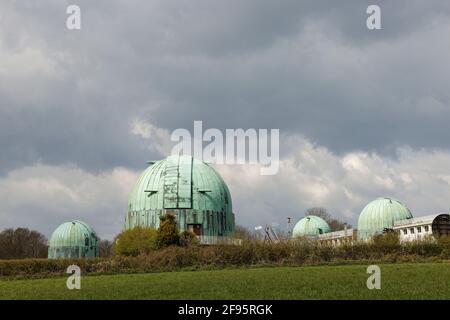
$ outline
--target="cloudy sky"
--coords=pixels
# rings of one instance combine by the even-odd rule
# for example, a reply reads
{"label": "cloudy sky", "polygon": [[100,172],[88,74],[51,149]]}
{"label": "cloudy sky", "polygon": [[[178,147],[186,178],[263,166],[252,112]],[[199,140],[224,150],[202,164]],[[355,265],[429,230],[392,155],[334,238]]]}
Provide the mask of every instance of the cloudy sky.
{"label": "cloudy sky", "polygon": [[[358,214],[367,202],[379,196],[392,196],[402,200],[416,216],[450,210],[450,2],[433,0],[369,1],[381,6],[382,30],[366,29],[367,1],[235,0],[126,0],[70,0],[1,0],[0,9],[0,229],[23,226],[39,230],[48,236],[57,225],[69,219],[78,218],[91,224],[102,238],[112,238],[122,227],[128,194],[147,161],[164,157],[170,149],[170,133],[177,128],[193,129],[193,120],[202,120],[204,128],[280,128],[280,172],[274,176],[260,176],[258,166],[216,166],[230,187],[238,225],[248,226],[276,222],[283,226],[286,216],[300,218],[306,209],[313,206],[324,206],[336,217],[356,225]],[[81,6],[82,30],[70,31],[66,28],[66,8],[70,3]]]}

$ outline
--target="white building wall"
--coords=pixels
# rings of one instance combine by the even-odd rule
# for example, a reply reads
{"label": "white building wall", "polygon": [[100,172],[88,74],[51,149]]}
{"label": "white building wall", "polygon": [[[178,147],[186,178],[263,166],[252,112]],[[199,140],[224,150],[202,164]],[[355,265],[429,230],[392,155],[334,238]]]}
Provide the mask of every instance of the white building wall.
{"label": "white building wall", "polygon": [[431,224],[425,223],[424,224],[408,226],[408,225],[396,227],[395,228],[396,231],[399,232],[400,237],[400,241],[405,242],[409,241],[420,240],[428,236],[428,237],[432,236],[432,228]]}

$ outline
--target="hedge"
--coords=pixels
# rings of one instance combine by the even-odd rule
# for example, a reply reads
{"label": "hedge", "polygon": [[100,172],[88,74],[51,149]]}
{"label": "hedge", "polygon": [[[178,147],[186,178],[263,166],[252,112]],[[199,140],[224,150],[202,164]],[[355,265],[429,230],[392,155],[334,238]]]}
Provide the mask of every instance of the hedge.
{"label": "hedge", "polygon": [[427,242],[416,242],[403,245],[380,245],[365,243],[336,247],[326,246],[306,241],[284,242],[273,244],[266,244],[258,242],[246,242],[240,246],[223,245],[203,247],[204,246],[172,247],[153,251],[148,254],[135,257],[116,256],[111,258],[65,259],[54,260],[46,259],[0,260],[0,278],[6,279],[13,278],[41,278],[67,275],[66,270],[68,266],[74,264],[80,267],[83,274],[106,274],[163,272],[169,271],[211,269],[234,267],[269,266],[292,266],[330,264],[367,263],[375,262],[409,262],[442,261],[450,259],[450,245]]}

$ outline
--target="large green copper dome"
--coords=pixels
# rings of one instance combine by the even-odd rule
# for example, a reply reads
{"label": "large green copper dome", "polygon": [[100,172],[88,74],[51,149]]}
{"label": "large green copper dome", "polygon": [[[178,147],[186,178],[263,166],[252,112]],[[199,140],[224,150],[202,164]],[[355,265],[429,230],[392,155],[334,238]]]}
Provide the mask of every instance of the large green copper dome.
{"label": "large green copper dome", "polygon": [[358,239],[362,240],[366,240],[378,233],[382,233],[385,229],[389,229],[393,227],[395,221],[409,219],[413,217],[409,209],[399,201],[392,198],[387,197],[385,198],[379,198],[369,203],[362,211],[359,217],[358,224]]}
{"label": "large green copper dome", "polygon": [[323,219],[317,216],[309,215],[300,220],[294,227],[293,232],[293,237],[312,236],[316,236],[320,234],[326,233],[331,231],[331,230],[327,222]]}
{"label": "large green copper dome", "polygon": [[199,235],[222,236],[228,235],[234,231],[234,215],[232,211],[232,203],[230,193],[227,186],[219,174],[209,165],[190,156],[180,156],[174,155],[159,161],[151,162],[149,167],[143,172],[134,187],[129,197],[128,210],[125,220],[125,229],[129,229],[139,225],[144,226],[159,227],[159,216],[166,213],[172,213],[176,215],[180,231],[189,230]]}
{"label": "large green copper dome", "polygon": [[70,258],[93,257],[99,257],[98,239],[94,230],[87,224],[81,221],[75,220],[61,224],[53,233],[49,241],[48,258]]}

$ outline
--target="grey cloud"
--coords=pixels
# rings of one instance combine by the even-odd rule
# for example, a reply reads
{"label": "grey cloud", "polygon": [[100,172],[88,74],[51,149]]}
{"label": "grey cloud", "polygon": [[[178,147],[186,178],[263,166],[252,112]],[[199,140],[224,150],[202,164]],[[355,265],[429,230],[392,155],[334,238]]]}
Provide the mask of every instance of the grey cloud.
{"label": "grey cloud", "polygon": [[[283,143],[298,146],[281,158],[279,174],[272,176],[260,176],[260,167],[249,165],[215,165],[230,188],[237,223],[249,227],[276,222],[281,230],[285,228],[286,217],[291,217],[296,221],[302,217],[306,209],[317,206],[327,207],[333,216],[356,225],[359,213],[368,202],[380,196],[392,196],[404,202],[416,216],[448,211],[448,195],[450,191],[450,151],[403,148],[396,149],[397,159],[387,158],[375,153],[355,152],[338,155],[323,146],[315,144],[300,136],[284,136]],[[21,226],[37,229],[49,236],[59,223],[72,219],[84,220],[93,226],[102,238],[111,239],[121,231],[129,193],[140,172],[123,168],[92,174],[73,165],[53,166],[38,164],[30,167],[14,170],[0,180],[0,229]]]}
{"label": "grey cloud", "polygon": [[[447,31],[450,25],[447,15],[450,5],[443,1],[433,1],[433,5],[419,1],[382,1],[383,31],[370,32],[365,29],[365,8],[369,2],[344,1],[337,3],[318,1],[236,1],[218,2],[152,1],[144,4],[139,1],[76,1],[82,7],[83,27],[82,32],[70,32],[65,29],[65,3],[48,0],[35,4],[32,0],[2,3],[2,24],[14,32],[2,28],[2,56],[17,58],[18,65],[8,68],[9,74],[0,75],[2,144],[6,149],[0,158],[2,171],[39,160],[54,164],[62,164],[70,159],[89,171],[123,165],[139,167],[139,158],[152,157],[128,131],[129,122],[135,117],[147,118],[165,128],[191,127],[193,119],[204,120],[207,126],[222,128],[247,127],[279,128],[283,131],[302,134],[338,152],[360,149],[380,151],[392,144],[449,148],[445,127],[449,115],[447,85],[449,72]],[[38,53],[20,60],[16,57],[31,48]]]}
{"label": "grey cloud", "polygon": [[416,217],[441,212],[448,212],[448,194],[450,190],[450,155],[449,151],[425,150],[416,150],[409,148],[396,148],[397,159],[388,158],[375,153],[359,152],[352,152],[341,155],[336,155],[328,149],[298,136],[284,137],[288,143],[295,143],[298,147],[282,158],[279,174],[275,176],[260,176],[257,167],[248,166],[216,166],[229,185],[238,222],[250,227],[273,222],[278,223],[281,229],[286,229],[286,217],[292,217],[296,221],[303,217],[306,209],[318,206],[327,208],[334,217],[350,223],[356,228],[359,214],[366,204],[379,197],[390,196],[398,199],[407,205]]}
{"label": "grey cloud", "polygon": [[[334,186],[323,202],[337,212],[346,211],[339,203],[348,204],[348,217],[353,217],[359,205],[382,191],[391,191],[409,199],[399,188],[407,188],[382,169],[386,166],[399,173],[412,164],[403,160],[398,147],[410,146],[418,158],[420,148],[445,152],[450,148],[447,130],[450,113],[449,102],[450,4],[446,1],[379,1],[382,11],[382,31],[368,31],[365,27],[365,10],[370,1],[273,1],[267,0],[195,1],[73,1],[82,7],[82,31],[73,33],[65,29],[65,2],[56,0],[1,1],[0,7],[0,177],[12,180],[10,173],[39,164],[59,169],[71,163],[88,175],[96,176],[120,166],[139,172],[147,159],[161,158],[160,147],[168,144],[157,135],[147,140],[133,133],[130,127],[136,118],[146,120],[158,128],[168,131],[177,128],[192,128],[194,120],[204,120],[204,127],[227,128],[280,128],[283,136],[300,136],[324,148],[332,156],[318,166],[302,165],[303,157],[295,157],[290,153],[306,145],[285,142],[280,150],[283,158],[293,157],[290,170],[302,172],[297,178],[311,183],[311,189],[295,189],[289,175],[272,178],[279,190],[292,188],[308,199],[315,190],[326,190],[325,185],[346,177],[345,171],[338,163],[347,155],[357,152],[369,155],[368,162],[376,161],[371,152],[381,158],[370,170],[382,170],[378,181],[390,178],[395,187],[391,190],[378,189],[373,176],[370,184],[359,184],[347,176],[348,190]],[[242,221],[251,225],[253,216],[265,214],[268,220],[281,203],[287,204],[283,210],[301,211],[315,201],[295,202],[300,196],[294,192],[275,193],[270,189],[247,189],[246,193],[236,192],[237,204],[244,212]],[[421,194],[423,186],[436,187],[437,180],[446,185],[445,164],[440,175],[428,181],[425,174],[413,180],[411,195]],[[47,218],[58,213],[31,203],[26,209]],[[0,210],[11,220],[15,211],[24,209],[19,205]],[[228,175],[237,191],[252,180],[235,181]],[[439,208],[443,202],[441,196],[435,198]],[[84,207],[69,206],[72,213]]]}
{"label": "grey cloud", "polygon": [[58,225],[66,221],[76,219],[84,221],[91,225],[102,238],[111,239],[122,229],[127,200],[127,195],[137,178],[137,173],[123,168],[118,168],[94,175],[84,171],[72,165],[60,167],[37,164],[32,167],[25,167],[11,172],[5,177],[0,179],[0,229],[12,227],[27,227],[38,230],[48,237]]}

